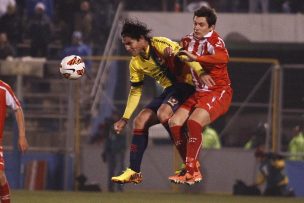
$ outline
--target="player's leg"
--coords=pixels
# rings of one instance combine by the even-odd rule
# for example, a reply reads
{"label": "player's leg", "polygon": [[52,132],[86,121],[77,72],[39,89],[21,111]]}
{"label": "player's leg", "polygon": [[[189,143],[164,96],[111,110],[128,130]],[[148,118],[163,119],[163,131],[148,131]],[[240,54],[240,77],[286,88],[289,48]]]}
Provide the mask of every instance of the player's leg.
{"label": "player's leg", "polygon": [[179,108],[175,113],[169,120],[169,124],[171,133],[174,141],[174,143],[179,153],[181,158],[183,161],[184,162],[186,158],[186,151],[187,138],[184,133],[183,130],[183,126],[187,119],[189,115],[189,109],[183,108]]}
{"label": "player's leg", "polygon": [[0,195],[1,203],[10,203],[10,188],[8,183],[6,177],[4,170],[4,164],[3,153],[3,149],[4,148],[0,147]]}
{"label": "player's leg", "polygon": [[142,176],[140,172],[140,169],[143,155],[145,151],[148,144],[148,131],[149,127],[155,124],[159,123],[155,112],[149,108],[145,108],[137,115],[133,122],[133,134],[130,149],[130,164],[128,169],[122,174],[120,176],[112,177],[112,181],[118,183],[140,183],[142,180]]}
{"label": "player's leg", "polygon": [[[201,137],[202,126],[206,125],[206,123],[210,123],[210,119],[208,112],[203,109],[195,109],[191,114],[187,121],[188,135],[188,140],[186,148],[186,155],[184,158],[186,167],[182,170],[180,174],[173,176],[169,177],[169,180],[174,183],[182,183],[193,184],[202,180],[202,176],[199,169],[200,165],[199,163],[198,156],[201,145],[202,138]],[[176,139],[182,136],[181,127],[181,123],[186,121],[184,120],[178,121],[180,116],[177,114],[172,117],[174,120],[174,116],[178,116],[177,122],[175,120],[175,127],[172,122],[170,118],[170,125],[172,125],[171,129],[174,134]]]}
{"label": "player's leg", "polygon": [[10,190],[9,185],[6,178],[5,174],[3,170],[0,170],[0,193],[1,203],[10,203]]}
{"label": "player's leg", "polygon": [[[173,127],[173,129],[170,129],[169,120],[172,116],[174,112],[171,106],[167,104],[163,104],[159,109],[157,113],[158,113],[158,117],[160,121],[169,134],[171,139],[175,146],[184,164],[185,162],[186,155],[187,137],[186,132],[184,126],[179,126],[184,124],[177,125]],[[189,114],[187,113],[186,113],[187,115]],[[184,120],[183,124],[185,122]],[[184,110],[187,111],[189,110]]]}
{"label": "player's leg", "polygon": [[[220,92],[202,93],[198,95],[197,100],[196,108],[191,114],[187,122],[188,134],[187,152],[186,165],[187,173],[185,177],[185,183],[190,184],[197,182],[202,177],[199,177],[200,173],[197,167],[197,163],[199,160],[198,156],[202,145],[202,129],[227,111],[230,105],[232,96],[232,92],[230,88],[228,88]],[[188,178],[192,176],[194,178]]]}
{"label": "player's leg", "polygon": [[[186,108],[179,108],[175,113],[169,120],[169,124],[171,132],[174,142],[176,148],[184,164],[185,164],[187,149],[187,137],[183,129],[183,126],[187,119],[189,115],[190,110]],[[180,183],[179,178],[179,176],[184,174],[185,170],[184,165],[181,170],[176,171],[174,175],[168,177],[169,180],[174,183]]]}
{"label": "player's leg", "polygon": [[142,159],[144,152],[145,151],[148,144],[148,131],[149,127],[155,124],[159,123],[157,118],[155,112],[150,109],[144,108],[138,115],[135,119],[133,125],[133,134],[131,146],[130,151],[130,168],[136,172],[140,172],[140,170]]}
{"label": "player's leg", "polygon": [[158,110],[157,111],[157,116],[159,120],[159,122],[166,126],[163,127],[167,128],[165,129],[170,131],[168,123],[169,118],[170,119],[174,112],[173,111],[172,107],[170,105],[166,104],[162,104]]}
{"label": "player's leg", "polygon": [[[163,103],[159,109],[158,108],[157,114],[158,118],[163,125],[167,130],[174,144],[178,143],[178,147],[176,144],[176,149],[177,149],[183,161],[185,160],[185,157],[187,138],[184,134],[181,136],[179,131],[182,128],[176,127],[174,128],[179,130],[175,130],[173,135],[171,127],[168,122],[169,120],[173,115],[186,100],[189,103],[187,99],[193,94],[195,90],[193,86],[188,84],[182,83],[177,83],[179,84],[175,84],[174,88],[167,95],[164,99]],[[190,113],[186,113],[184,121],[180,123],[181,127]],[[177,116],[176,115],[174,120],[176,120],[179,116],[181,119],[182,115],[181,115]],[[188,107],[184,107],[186,112],[186,109],[192,109],[187,106]],[[190,104],[191,106],[192,104],[192,100],[191,100]],[[172,120],[171,122],[176,122]],[[180,114],[182,113],[177,113]],[[174,137],[177,136],[179,137]]]}
{"label": "player's leg", "polygon": [[[199,153],[201,148],[202,142],[202,130],[204,126],[208,125],[211,121],[209,113],[205,109],[197,108],[196,108],[190,116],[187,122],[188,132],[188,137],[189,135],[187,146],[186,168],[187,172],[191,176],[193,177],[193,180],[187,180],[186,183],[191,185],[197,182],[201,181],[202,178],[198,166],[197,168],[197,164],[199,161]],[[185,179],[189,179],[189,176],[188,178]]]}

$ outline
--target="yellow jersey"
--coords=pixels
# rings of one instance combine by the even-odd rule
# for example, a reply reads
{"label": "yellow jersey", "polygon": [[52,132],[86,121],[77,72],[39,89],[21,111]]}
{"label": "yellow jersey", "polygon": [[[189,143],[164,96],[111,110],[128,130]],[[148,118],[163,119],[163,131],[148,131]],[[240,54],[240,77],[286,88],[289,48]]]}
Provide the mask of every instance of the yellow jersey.
{"label": "yellow jersey", "polygon": [[166,88],[172,85],[176,82],[182,82],[187,83],[193,85],[192,80],[190,69],[191,68],[200,75],[203,71],[201,65],[197,62],[184,62],[186,63],[177,62],[173,57],[166,59],[163,58],[165,48],[170,47],[173,51],[174,56],[182,47],[176,42],[164,37],[152,37],[150,40],[149,45],[145,51],[145,58],[140,55],[132,57],[129,66],[130,72],[130,76],[131,88],[129,94],[126,108],[124,113],[123,118],[129,119],[132,115],[138,104],[142,93],[142,87],[145,76],[149,76],[155,79],[158,84],[164,88]]}

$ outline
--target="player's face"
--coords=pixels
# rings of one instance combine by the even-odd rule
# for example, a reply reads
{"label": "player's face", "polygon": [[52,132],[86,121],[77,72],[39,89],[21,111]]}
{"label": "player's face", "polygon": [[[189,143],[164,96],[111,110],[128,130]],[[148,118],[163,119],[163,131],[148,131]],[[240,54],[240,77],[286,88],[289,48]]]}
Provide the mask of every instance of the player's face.
{"label": "player's face", "polygon": [[193,23],[193,32],[195,37],[199,39],[202,39],[206,34],[214,29],[214,26],[210,26],[209,28],[209,25],[207,21],[206,17],[202,17],[194,16]]}
{"label": "player's face", "polygon": [[142,52],[145,50],[145,41],[143,37],[138,40],[127,36],[122,38],[122,42],[124,45],[126,50],[133,56],[137,56]]}

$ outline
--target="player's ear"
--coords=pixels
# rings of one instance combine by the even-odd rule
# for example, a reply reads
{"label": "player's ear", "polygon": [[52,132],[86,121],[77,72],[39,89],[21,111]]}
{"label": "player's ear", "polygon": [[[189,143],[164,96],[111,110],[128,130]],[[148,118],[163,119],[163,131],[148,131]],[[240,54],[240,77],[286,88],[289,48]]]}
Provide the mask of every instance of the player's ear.
{"label": "player's ear", "polygon": [[215,29],[215,25],[211,25],[209,28],[209,31],[211,31]]}

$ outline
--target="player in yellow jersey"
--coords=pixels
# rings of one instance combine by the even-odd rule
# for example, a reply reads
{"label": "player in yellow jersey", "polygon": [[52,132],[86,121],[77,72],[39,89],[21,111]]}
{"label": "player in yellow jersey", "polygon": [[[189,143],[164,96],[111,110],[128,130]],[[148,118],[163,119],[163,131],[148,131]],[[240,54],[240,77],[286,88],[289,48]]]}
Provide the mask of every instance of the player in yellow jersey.
{"label": "player in yellow jersey", "polygon": [[[135,118],[133,124],[133,135],[130,150],[130,163],[129,168],[120,175],[112,178],[112,181],[118,183],[140,183],[143,179],[140,171],[140,167],[143,155],[148,143],[148,127],[161,122],[169,132],[168,124],[168,120],[182,103],[195,91],[192,82],[190,67],[199,75],[204,71],[198,62],[181,62],[177,53],[181,48],[178,43],[174,42],[167,38],[163,37],[150,37],[149,34],[151,30],[144,24],[138,21],[133,21],[129,19],[124,22],[121,34],[122,42],[127,50],[132,56],[129,66],[130,72],[130,78],[131,86],[125,111],[121,119],[114,124],[115,131],[119,133],[123,130],[132,114],[138,105],[142,92],[144,77],[149,76],[155,79],[164,89],[163,93],[159,96],[153,99]],[[164,57],[164,50],[169,46],[173,51],[173,57]]]}

